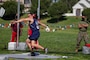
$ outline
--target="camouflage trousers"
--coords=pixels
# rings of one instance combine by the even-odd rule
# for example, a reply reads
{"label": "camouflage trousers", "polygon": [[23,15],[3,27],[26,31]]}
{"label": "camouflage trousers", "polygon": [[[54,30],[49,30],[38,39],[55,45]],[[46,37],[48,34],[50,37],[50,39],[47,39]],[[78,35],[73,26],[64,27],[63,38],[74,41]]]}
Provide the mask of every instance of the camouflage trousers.
{"label": "camouflage trousers", "polygon": [[81,41],[84,40],[84,43],[87,44],[88,42],[89,36],[88,38],[88,33],[86,32],[79,31],[77,39],[77,48],[81,47],[80,46]]}

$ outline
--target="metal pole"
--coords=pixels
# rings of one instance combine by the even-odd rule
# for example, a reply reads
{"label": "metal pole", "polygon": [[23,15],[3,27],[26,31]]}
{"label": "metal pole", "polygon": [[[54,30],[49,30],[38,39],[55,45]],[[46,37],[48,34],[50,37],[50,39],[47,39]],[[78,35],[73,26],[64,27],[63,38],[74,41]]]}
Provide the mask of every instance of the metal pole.
{"label": "metal pole", "polygon": [[30,2],[30,8],[32,4],[31,0],[29,0]]}
{"label": "metal pole", "polygon": [[38,0],[38,4],[37,13],[38,19],[40,19],[40,0]]}
{"label": "metal pole", "polygon": [[[17,48],[19,44],[19,23],[17,23],[17,36],[16,47]],[[18,4],[17,11],[17,20],[19,20],[20,16],[20,0],[18,0]]]}

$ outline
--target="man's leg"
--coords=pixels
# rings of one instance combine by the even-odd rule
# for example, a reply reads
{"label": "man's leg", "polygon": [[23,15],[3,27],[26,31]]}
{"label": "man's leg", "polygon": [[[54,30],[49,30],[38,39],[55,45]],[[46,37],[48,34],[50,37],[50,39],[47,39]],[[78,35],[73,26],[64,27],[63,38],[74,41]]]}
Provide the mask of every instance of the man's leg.
{"label": "man's leg", "polygon": [[85,45],[88,43],[89,37],[87,33],[88,32],[84,33],[84,39]]}
{"label": "man's leg", "polygon": [[32,46],[40,49],[44,50],[46,54],[48,52],[47,48],[45,48],[38,44],[37,45],[33,39],[31,42]]}
{"label": "man's leg", "polygon": [[78,52],[79,47],[80,49],[80,44],[82,40],[83,37],[82,37],[81,33],[79,33],[77,39],[77,43],[75,52]]}
{"label": "man's leg", "polygon": [[[35,44],[39,45],[37,44],[39,44],[38,40],[34,42],[36,43]],[[39,48],[33,47],[31,47],[37,50]]]}
{"label": "man's leg", "polygon": [[31,41],[28,39],[26,39],[26,43],[32,53]]}
{"label": "man's leg", "polygon": [[32,46],[43,50],[45,48],[40,45],[36,44],[34,40],[31,41]]}

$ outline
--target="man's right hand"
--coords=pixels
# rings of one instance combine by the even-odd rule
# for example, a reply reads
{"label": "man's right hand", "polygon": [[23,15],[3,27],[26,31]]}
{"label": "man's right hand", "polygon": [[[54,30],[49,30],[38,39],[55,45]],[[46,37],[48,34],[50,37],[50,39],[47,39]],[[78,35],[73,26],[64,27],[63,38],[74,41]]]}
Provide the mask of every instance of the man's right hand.
{"label": "man's right hand", "polygon": [[50,32],[50,28],[48,26],[45,28],[46,32]]}

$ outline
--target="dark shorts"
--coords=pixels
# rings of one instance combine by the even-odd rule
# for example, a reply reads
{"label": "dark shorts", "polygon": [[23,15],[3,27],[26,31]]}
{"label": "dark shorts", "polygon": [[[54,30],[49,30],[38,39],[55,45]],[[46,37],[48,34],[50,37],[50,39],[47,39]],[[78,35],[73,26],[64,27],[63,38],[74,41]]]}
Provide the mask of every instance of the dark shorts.
{"label": "dark shorts", "polygon": [[40,32],[37,30],[38,31],[33,31],[31,35],[29,36],[31,37],[27,37],[31,40],[36,40],[34,41],[38,40],[39,36],[40,36]]}

